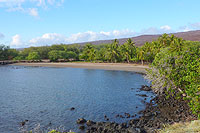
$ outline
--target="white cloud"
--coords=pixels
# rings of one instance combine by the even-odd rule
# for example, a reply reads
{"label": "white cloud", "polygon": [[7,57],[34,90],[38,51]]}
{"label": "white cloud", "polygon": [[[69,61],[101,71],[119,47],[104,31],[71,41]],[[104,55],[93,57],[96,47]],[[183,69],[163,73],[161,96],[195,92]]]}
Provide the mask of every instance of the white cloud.
{"label": "white cloud", "polygon": [[196,29],[200,29],[200,22],[196,22],[198,23],[193,23],[189,25],[191,28]]}
{"label": "white cloud", "polygon": [[54,33],[47,33],[43,35],[40,37],[34,38],[29,41],[29,44],[33,46],[42,45],[48,45],[60,43],[67,43],[66,38],[66,37],[60,34]]}
{"label": "white cloud", "polygon": [[124,30],[118,31],[120,30],[113,30],[115,31],[108,32],[100,31],[102,32],[97,32],[89,31],[81,33],[73,34],[71,36],[67,37],[63,35],[55,33],[47,33],[39,37],[34,38],[29,41],[29,44],[33,46],[42,45],[47,45],[56,44],[65,43],[67,44],[72,43],[76,43],[92,41],[101,40],[112,39],[116,38],[131,37],[135,35],[135,32],[128,30]]}
{"label": "white cloud", "polygon": [[51,6],[51,7],[56,6],[61,6],[64,2],[64,0],[0,0],[0,8],[3,8],[7,10],[5,11],[10,11],[14,12],[15,11],[19,11],[23,13],[27,13],[32,16],[37,17],[39,14],[37,8],[41,8],[41,7],[46,9],[47,8]]}
{"label": "white cloud", "polygon": [[16,8],[18,10],[23,8],[21,7],[24,2],[25,4],[25,0],[0,0],[0,8],[7,8],[8,11],[14,11],[15,10],[16,12]]}
{"label": "white cloud", "polygon": [[160,28],[152,27],[151,27],[147,29],[142,30],[140,33],[141,34],[157,34],[170,33],[174,32],[174,30],[172,30],[170,26],[166,25],[162,26]]}
{"label": "white cloud", "polygon": [[193,30],[194,29],[189,28],[191,27],[186,26],[183,26],[179,27],[180,28],[176,31],[179,32],[185,32]]}
{"label": "white cloud", "polygon": [[64,0],[29,0],[36,3],[38,5],[36,6],[41,6],[45,8],[49,5],[50,5],[53,6],[51,5],[56,6],[54,5],[58,6],[62,5],[64,2]]}
{"label": "white cloud", "polygon": [[0,39],[3,39],[5,37],[4,34],[0,33]]}
{"label": "white cloud", "polygon": [[67,36],[61,34],[55,33],[48,33],[44,34],[41,36],[34,38],[31,39],[25,43],[22,42],[19,35],[17,35],[13,36],[12,41],[10,45],[13,46],[17,47],[36,46],[48,45],[64,43],[65,44],[77,43],[94,41],[101,40],[115,39],[132,37],[139,35],[150,34],[161,34],[165,33],[184,32],[189,31],[194,29],[194,27],[198,29],[199,23],[196,23],[185,26],[183,26],[175,30],[170,27],[171,26],[165,25],[158,28],[152,27],[145,29],[139,32],[135,32],[131,30],[127,29],[123,30],[103,31],[98,32],[90,31],[77,33],[67,37]]}
{"label": "white cloud", "polygon": [[171,27],[167,25],[163,25],[165,26],[161,26],[160,29],[163,30],[167,30],[165,31],[171,30]]}
{"label": "white cloud", "polygon": [[21,38],[19,34],[16,34],[16,35],[12,37],[12,40],[10,44],[12,47],[19,47],[23,46],[23,44],[21,40]]}
{"label": "white cloud", "polygon": [[29,13],[31,16],[38,17],[38,12],[37,8],[30,8],[29,11]]}

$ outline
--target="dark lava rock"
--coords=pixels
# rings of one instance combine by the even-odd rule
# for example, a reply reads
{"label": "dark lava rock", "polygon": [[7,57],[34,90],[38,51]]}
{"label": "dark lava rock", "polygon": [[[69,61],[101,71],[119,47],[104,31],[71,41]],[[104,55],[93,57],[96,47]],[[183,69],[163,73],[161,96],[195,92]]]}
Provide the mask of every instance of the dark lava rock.
{"label": "dark lava rock", "polygon": [[153,115],[151,112],[146,113],[144,115],[145,117],[149,117]]}
{"label": "dark lava rock", "polygon": [[95,124],[96,124],[96,123],[90,120],[89,119],[86,123],[87,126],[91,126]]}
{"label": "dark lava rock", "polygon": [[72,111],[76,109],[73,107],[69,109]]}
{"label": "dark lava rock", "polygon": [[125,113],[126,118],[130,118],[132,116],[128,113]]}
{"label": "dark lava rock", "polygon": [[27,123],[24,121],[19,123],[21,124],[19,125],[23,126]]}
{"label": "dark lava rock", "polygon": [[23,126],[27,123],[25,122],[28,122],[28,120],[25,120],[19,123],[21,124],[19,125]]}
{"label": "dark lava rock", "polygon": [[[167,99],[165,94],[160,94],[162,95],[157,95],[157,96],[150,100],[150,103],[146,103],[146,108],[138,113],[140,113],[140,114],[139,118],[135,118],[130,120],[126,123],[118,124],[119,123],[109,122],[98,122],[87,128],[87,133],[145,133],[149,133],[156,132],[156,130],[163,128],[164,125],[169,124],[173,124],[174,122],[178,122],[183,121],[181,122],[189,121],[197,119],[197,116],[194,116],[191,111],[188,105],[187,101],[185,101],[181,99],[176,99],[175,97],[171,97]],[[119,117],[124,118],[124,116],[120,115],[116,115],[116,117]],[[128,113],[125,113],[125,116],[128,116]],[[132,115],[135,116],[137,115]]]}
{"label": "dark lava rock", "polygon": [[78,119],[77,122],[76,120],[77,124],[82,124],[86,123],[86,120],[83,118]]}
{"label": "dark lava rock", "polygon": [[115,117],[116,117],[116,118],[120,116],[118,113]]}
{"label": "dark lava rock", "polygon": [[84,130],[85,128],[85,126],[80,126],[79,128],[80,130]]}
{"label": "dark lava rock", "polygon": [[140,89],[142,91],[151,91],[152,90],[151,87],[150,87],[146,85],[142,85]]}
{"label": "dark lava rock", "polygon": [[131,127],[126,130],[130,133],[137,133],[136,129]]}
{"label": "dark lava rock", "polygon": [[120,118],[126,118],[122,115],[119,115]]}
{"label": "dark lava rock", "polygon": [[142,97],[149,97],[145,94],[135,94]]}

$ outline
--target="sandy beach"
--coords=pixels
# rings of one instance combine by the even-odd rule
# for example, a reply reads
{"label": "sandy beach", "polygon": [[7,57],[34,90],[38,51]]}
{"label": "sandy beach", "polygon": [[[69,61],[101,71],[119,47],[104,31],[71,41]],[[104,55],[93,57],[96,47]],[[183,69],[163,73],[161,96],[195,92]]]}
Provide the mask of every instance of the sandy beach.
{"label": "sandy beach", "polygon": [[12,64],[10,65],[25,66],[33,66],[50,67],[65,67],[78,68],[95,69],[112,70],[131,71],[141,73],[145,73],[145,69],[146,69],[150,68],[146,65],[142,66],[144,65],[133,64],[121,63],[90,63],[78,62],[76,63],[18,63]]}

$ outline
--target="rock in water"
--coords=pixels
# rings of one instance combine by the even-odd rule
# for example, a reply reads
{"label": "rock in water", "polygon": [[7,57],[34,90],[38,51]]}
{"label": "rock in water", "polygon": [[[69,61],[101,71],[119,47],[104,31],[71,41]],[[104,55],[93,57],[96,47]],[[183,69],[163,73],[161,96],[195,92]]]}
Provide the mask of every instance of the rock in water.
{"label": "rock in water", "polygon": [[152,90],[151,87],[150,87],[146,85],[141,85],[143,86],[139,89],[142,91],[151,91]]}
{"label": "rock in water", "polygon": [[86,120],[83,118],[78,119],[77,122],[76,120],[77,124],[82,124],[86,123]]}
{"label": "rock in water", "polygon": [[85,126],[80,126],[79,128],[80,130],[84,130],[85,128]]}
{"label": "rock in water", "polygon": [[87,126],[91,126],[95,124],[96,123],[90,120],[89,119],[86,123]]}
{"label": "rock in water", "polygon": [[69,109],[72,111],[76,109],[73,107]]}

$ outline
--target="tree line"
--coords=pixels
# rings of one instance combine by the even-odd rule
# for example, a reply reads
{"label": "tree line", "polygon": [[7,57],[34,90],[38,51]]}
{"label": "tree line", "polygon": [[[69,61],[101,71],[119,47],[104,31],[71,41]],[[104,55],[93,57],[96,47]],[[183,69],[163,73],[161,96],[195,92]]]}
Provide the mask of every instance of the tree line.
{"label": "tree line", "polygon": [[43,59],[48,59],[53,62],[60,61],[60,60],[65,61],[77,61],[102,62],[109,62],[113,63],[122,62],[133,63],[137,63],[141,62],[141,64],[154,62],[153,61],[154,59],[156,54],[159,53],[161,48],[169,46],[170,41],[177,40],[177,39],[173,34],[170,38],[167,34],[163,34],[162,36],[158,38],[158,40],[150,42],[146,42],[143,46],[139,47],[135,46],[135,44],[134,40],[128,39],[124,44],[120,45],[118,40],[116,38],[111,44],[107,44],[93,45],[89,43],[83,46],[78,44],[70,45],[66,45],[64,44],[48,46],[34,47],[26,48],[22,50],[18,50],[12,49],[3,45],[0,45],[0,52],[4,53],[2,57],[0,57],[0,60],[26,60],[39,61]]}

